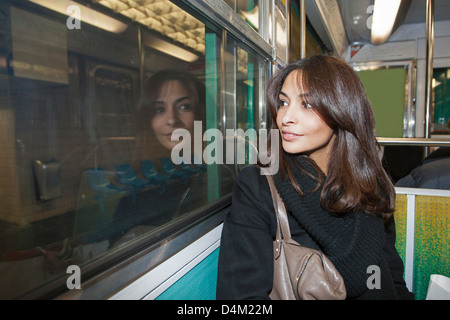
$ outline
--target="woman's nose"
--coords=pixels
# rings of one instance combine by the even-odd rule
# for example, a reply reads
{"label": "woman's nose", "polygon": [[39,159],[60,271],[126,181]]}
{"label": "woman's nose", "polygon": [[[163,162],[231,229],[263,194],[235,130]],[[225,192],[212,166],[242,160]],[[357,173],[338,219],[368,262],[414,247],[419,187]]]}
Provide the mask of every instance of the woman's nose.
{"label": "woman's nose", "polygon": [[171,107],[167,109],[167,114],[166,123],[171,126],[173,126],[178,123],[180,121],[178,113],[176,111],[173,107]]}
{"label": "woman's nose", "polygon": [[293,124],[297,121],[296,118],[296,113],[293,107],[291,106],[287,108],[285,108],[284,113],[282,116],[282,123],[285,125],[289,124]]}

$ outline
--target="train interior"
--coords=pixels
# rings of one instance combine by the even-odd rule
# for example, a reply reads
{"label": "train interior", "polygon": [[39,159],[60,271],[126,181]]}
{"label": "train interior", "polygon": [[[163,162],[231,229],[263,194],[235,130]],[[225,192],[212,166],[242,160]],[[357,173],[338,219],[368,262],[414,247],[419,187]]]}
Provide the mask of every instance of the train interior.
{"label": "train interior", "polygon": [[[387,40],[373,40],[368,25],[374,18],[373,1],[247,0],[173,0],[84,0],[74,1],[6,0],[0,2],[0,204],[0,299],[193,299],[214,300],[218,253],[222,222],[229,208],[234,181],[241,168],[254,163],[252,134],[269,127],[268,113],[265,109],[264,90],[266,81],[276,69],[305,55],[332,53],[345,59],[358,71],[373,107],[385,166],[395,183],[420,164],[433,149],[450,147],[450,133],[446,126],[450,116],[450,5],[447,0],[434,0],[434,13],[427,13],[427,2],[420,0],[401,0],[396,19]],[[412,188],[397,188],[397,248],[405,264],[405,281],[418,300],[426,299],[430,276],[436,273],[450,278],[449,245],[450,191]],[[183,149],[183,162],[175,164],[172,156],[175,149],[166,147],[158,135],[164,115],[160,109],[143,112],[147,105],[146,83],[156,83],[152,76],[163,70],[184,71],[200,82],[203,91],[190,92],[191,105],[177,105],[178,118],[193,134],[190,149]],[[81,289],[67,288],[67,268],[70,264],[80,266],[82,276]],[[429,16],[433,18],[431,85],[427,85],[430,65]],[[235,151],[241,146],[244,161],[238,163]],[[218,129],[213,139],[204,133],[209,129]],[[185,115],[196,117],[192,125],[185,122]],[[237,129],[247,133],[238,141]]]}

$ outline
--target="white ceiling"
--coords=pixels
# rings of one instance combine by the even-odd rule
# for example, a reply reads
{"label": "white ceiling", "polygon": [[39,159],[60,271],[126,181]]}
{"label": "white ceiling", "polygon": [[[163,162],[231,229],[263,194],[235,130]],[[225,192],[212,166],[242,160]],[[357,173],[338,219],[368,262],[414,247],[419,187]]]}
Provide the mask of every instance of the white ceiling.
{"label": "white ceiling", "polygon": [[204,54],[205,50],[205,31],[204,24],[187,13],[169,1],[167,0],[97,0],[95,1],[115,12],[123,15],[134,21],[135,21],[161,34],[170,38],[176,42],[180,43],[193,50]]}
{"label": "white ceiling", "polygon": [[[426,19],[426,0],[412,0],[410,7],[405,18],[404,24],[419,23],[425,23]],[[450,0],[435,0],[435,21],[450,20]]]}
{"label": "white ceiling", "polygon": [[[365,24],[372,13],[368,8],[374,3],[374,0],[337,0],[339,5],[347,36],[350,43],[368,43],[370,40],[370,31]],[[399,11],[395,28],[399,28],[400,24],[426,23],[426,0],[402,0],[402,4]],[[450,20],[450,0],[434,0],[435,6],[435,21]]]}

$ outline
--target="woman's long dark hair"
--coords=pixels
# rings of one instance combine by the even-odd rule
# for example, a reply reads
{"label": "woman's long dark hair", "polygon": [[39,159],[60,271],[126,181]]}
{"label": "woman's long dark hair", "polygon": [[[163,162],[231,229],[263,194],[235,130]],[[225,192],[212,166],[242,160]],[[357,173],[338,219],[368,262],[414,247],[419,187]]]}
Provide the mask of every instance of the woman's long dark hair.
{"label": "woman's long dark hair", "polygon": [[[321,204],[327,211],[341,213],[356,210],[374,214],[382,214],[387,216],[394,211],[395,191],[393,184],[383,168],[378,154],[380,149],[375,136],[375,123],[373,113],[362,83],[356,73],[346,62],[334,57],[320,55],[303,59],[289,65],[275,74],[268,84],[267,91],[267,98],[272,121],[272,127],[277,129],[276,118],[279,101],[279,95],[284,82],[288,75],[294,71],[298,71],[300,85],[308,91],[307,101],[318,115],[334,132],[336,136],[332,145],[326,179],[318,167],[312,160],[305,156],[315,166],[318,176],[318,187],[323,186],[321,197]],[[287,178],[299,194],[303,195],[301,188],[293,176],[290,168],[287,163],[287,157],[299,156],[286,153],[281,147],[280,140],[280,172],[283,178]]]}

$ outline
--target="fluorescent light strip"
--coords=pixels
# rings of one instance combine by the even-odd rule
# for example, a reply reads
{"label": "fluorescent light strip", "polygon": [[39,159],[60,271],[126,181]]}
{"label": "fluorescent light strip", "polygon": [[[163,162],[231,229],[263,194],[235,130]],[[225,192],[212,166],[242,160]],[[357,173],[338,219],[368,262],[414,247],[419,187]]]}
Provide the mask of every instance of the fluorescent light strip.
{"label": "fluorescent light strip", "polygon": [[124,32],[127,28],[127,24],[123,23],[120,21],[110,17],[92,9],[70,0],[29,0],[29,1],[37,4],[47,8],[54,11],[70,16],[73,14],[70,10],[68,10],[70,6],[76,6],[80,10],[79,14],[80,20],[84,22],[102,29],[111,32],[116,33],[120,33]]}
{"label": "fluorescent light strip", "polygon": [[371,43],[376,45],[384,43],[389,37],[392,31],[401,2],[401,0],[375,0],[374,4],[373,19],[371,33]]}
{"label": "fluorescent light strip", "polygon": [[155,49],[164,53],[183,60],[188,62],[192,62],[197,61],[199,57],[193,53],[159,38],[153,36],[149,34],[144,34],[143,39],[143,43]]}

